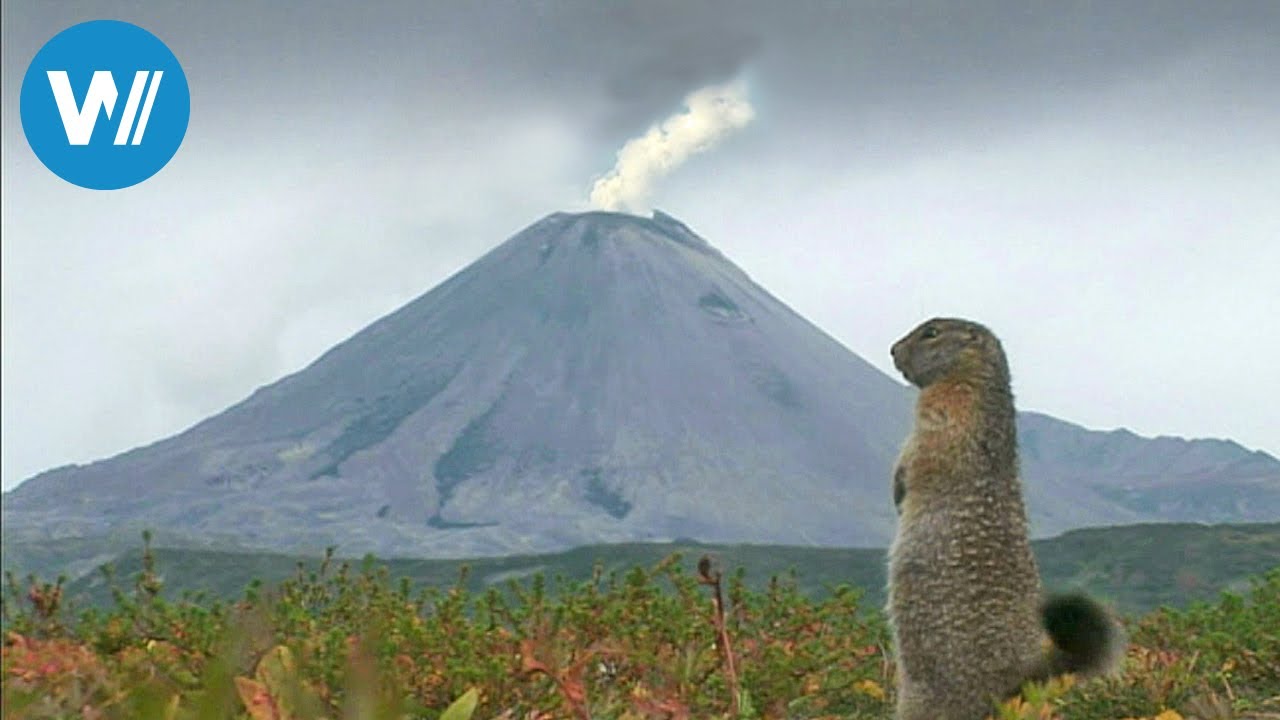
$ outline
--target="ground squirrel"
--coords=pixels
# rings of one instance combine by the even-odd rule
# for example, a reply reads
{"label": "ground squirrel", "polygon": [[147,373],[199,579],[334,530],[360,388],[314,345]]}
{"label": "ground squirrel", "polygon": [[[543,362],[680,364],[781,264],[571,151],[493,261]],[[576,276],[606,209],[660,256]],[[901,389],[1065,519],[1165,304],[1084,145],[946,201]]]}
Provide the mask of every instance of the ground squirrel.
{"label": "ground squirrel", "polygon": [[[1037,567],[1031,551],[1019,478],[1014,407],[1007,362],[999,340],[984,326],[960,319],[931,319],[892,346],[892,358],[907,380],[920,388],[913,430],[904,445],[893,477],[893,494],[900,518],[889,556],[889,613],[895,641],[899,686],[897,720],[980,720],[993,711],[995,703],[1018,691],[1023,682],[1064,673],[1099,674],[1111,671],[1123,654],[1124,640],[1120,627],[1097,603],[1079,594],[1042,599]],[[1046,631],[1053,644],[1048,650],[1041,644]]]}

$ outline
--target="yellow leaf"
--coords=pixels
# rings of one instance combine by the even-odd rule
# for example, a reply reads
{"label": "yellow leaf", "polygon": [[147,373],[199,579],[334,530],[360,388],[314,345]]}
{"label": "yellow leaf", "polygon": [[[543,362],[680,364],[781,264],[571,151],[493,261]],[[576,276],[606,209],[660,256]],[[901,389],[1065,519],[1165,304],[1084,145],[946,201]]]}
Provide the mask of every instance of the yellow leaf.
{"label": "yellow leaf", "polygon": [[293,677],[295,670],[295,663],[291,652],[287,646],[278,645],[269,650],[258,663],[255,673],[256,679],[278,693],[285,680]]}
{"label": "yellow leaf", "polygon": [[1175,710],[1167,709],[1155,716],[1154,720],[1183,720],[1183,716]]}
{"label": "yellow leaf", "polygon": [[439,720],[469,720],[474,712],[478,703],[478,690],[475,688],[471,688],[451,704],[444,712],[441,716]]}
{"label": "yellow leaf", "polygon": [[875,681],[868,679],[864,679],[854,684],[854,690],[870,697],[880,700],[884,700],[886,695],[884,689]]}
{"label": "yellow leaf", "polygon": [[272,701],[275,716],[286,720],[299,716],[298,704],[302,692],[296,670],[296,664],[289,647],[279,645],[272,648],[260,659],[255,670],[255,678],[265,689]]}

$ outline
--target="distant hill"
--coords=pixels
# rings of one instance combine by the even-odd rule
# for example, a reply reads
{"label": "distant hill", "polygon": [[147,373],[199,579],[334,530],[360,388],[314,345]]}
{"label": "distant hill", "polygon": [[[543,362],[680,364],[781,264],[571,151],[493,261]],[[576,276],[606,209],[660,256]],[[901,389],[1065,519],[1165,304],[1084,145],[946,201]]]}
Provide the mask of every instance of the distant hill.
{"label": "distant hill", "polygon": [[[1280,565],[1280,524],[1222,525],[1167,524],[1088,529],[1033,543],[1047,589],[1086,589],[1128,613],[1141,613],[1158,606],[1184,606],[1193,601],[1214,599],[1222,590],[1243,590],[1248,578]],[[597,562],[608,572],[623,572],[637,565],[652,565],[676,552],[683,554],[685,567],[691,568],[704,553],[714,556],[728,573],[743,567],[748,585],[759,587],[794,570],[797,583],[807,593],[821,593],[840,583],[862,588],[870,604],[882,605],[885,576],[884,550],[742,545],[710,545],[680,542],[592,546],[552,554],[454,560],[389,560],[384,563],[394,577],[408,577],[417,585],[450,585],[458,580],[460,566],[468,565],[471,590],[527,578],[536,573],[575,581],[590,578]],[[168,594],[174,598],[187,589],[229,599],[239,596],[254,578],[273,584],[295,573],[300,562],[313,571],[319,559],[264,553],[233,553],[194,549],[160,549],[153,551]],[[70,584],[68,597],[91,603],[104,603],[111,596],[102,575],[94,572]],[[141,567],[141,551],[135,547],[116,561],[118,583],[125,587]]]}

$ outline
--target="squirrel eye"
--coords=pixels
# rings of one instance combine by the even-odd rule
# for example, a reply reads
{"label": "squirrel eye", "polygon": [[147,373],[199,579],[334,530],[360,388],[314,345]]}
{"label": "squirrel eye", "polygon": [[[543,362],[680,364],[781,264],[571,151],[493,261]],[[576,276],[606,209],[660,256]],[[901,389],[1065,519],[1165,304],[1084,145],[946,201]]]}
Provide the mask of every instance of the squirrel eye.
{"label": "squirrel eye", "polygon": [[924,339],[931,339],[937,336],[938,332],[936,328],[932,327],[927,327],[922,331],[921,336]]}

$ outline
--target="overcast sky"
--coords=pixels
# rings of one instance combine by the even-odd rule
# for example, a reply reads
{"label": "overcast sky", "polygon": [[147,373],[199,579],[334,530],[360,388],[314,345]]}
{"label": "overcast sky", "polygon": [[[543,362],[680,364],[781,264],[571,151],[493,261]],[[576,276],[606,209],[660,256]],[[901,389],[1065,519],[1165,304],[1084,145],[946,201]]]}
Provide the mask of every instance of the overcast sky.
{"label": "overcast sky", "polygon": [[[887,373],[889,344],[933,314],[967,316],[991,325],[1009,350],[1019,404],[1095,429],[1127,427],[1141,434],[1229,438],[1280,455],[1280,289],[1280,4],[1273,2],[1042,2],[787,3],[747,2],[558,3],[496,2],[309,3],[295,12],[274,3],[5,2],[3,6],[2,339],[2,483],[6,489],[45,468],[100,458],[174,434],[304,365],[366,324],[417,296],[520,229],[554,210],[585,210],[592,181],[610,169],[621,145],[680,108],[682,97],[707,84],[740,80],[755,109],[755,121],[659,184],[654,204],[685,221],[781,299]],[[105,17],[135,22],[162,38],[184,65],[193,99],[185,143],[168,167],[141,185],[115,192],[88,191],[62,181],[39,164],[22,135],[17,102],[22,76],[39,46],[70,24]]]}

